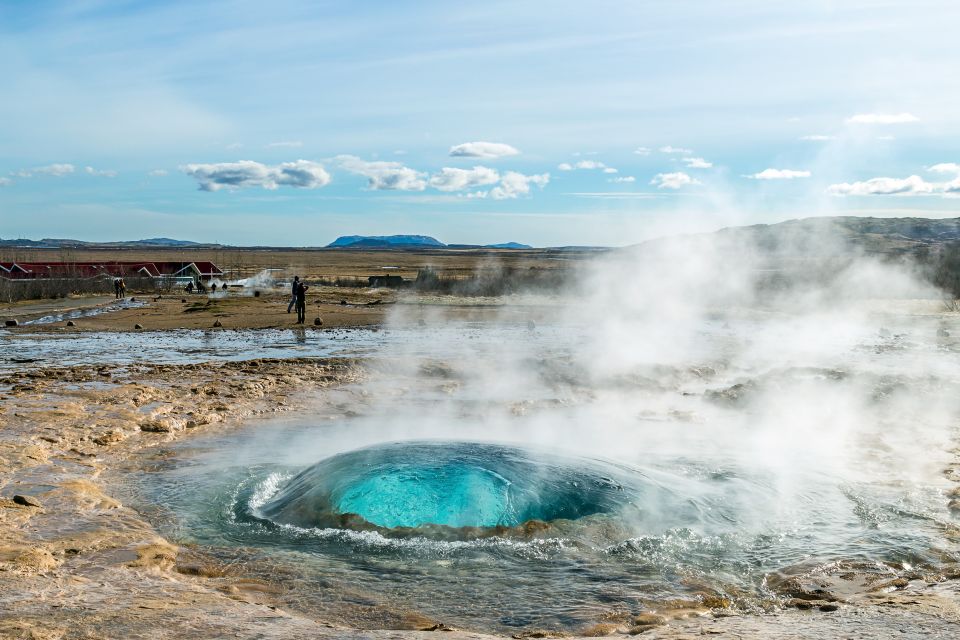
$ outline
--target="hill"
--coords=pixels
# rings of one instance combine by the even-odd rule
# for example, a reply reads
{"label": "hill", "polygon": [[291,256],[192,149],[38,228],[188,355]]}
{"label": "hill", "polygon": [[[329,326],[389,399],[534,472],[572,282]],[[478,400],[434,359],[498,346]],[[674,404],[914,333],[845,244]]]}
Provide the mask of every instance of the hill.
{"label": "hill", "polygon": [[340,236],[326,247],[331,248],[343,247],[358,248],[388,248],[445,247],[445,244],[430,236],[414,235],[370,236],[356,236]]}

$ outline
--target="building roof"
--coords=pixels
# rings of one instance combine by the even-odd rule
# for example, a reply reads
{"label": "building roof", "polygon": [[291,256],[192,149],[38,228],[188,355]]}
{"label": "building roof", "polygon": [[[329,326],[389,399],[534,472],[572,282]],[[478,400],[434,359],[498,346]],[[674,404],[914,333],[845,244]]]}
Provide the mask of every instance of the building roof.
{"label": "building roof", "polygon": [[204,277],[223,276],[223,271],[213,263],[208,261],[190,262],[152,262],[112,261],[103,262],[0,262],[0,276],[8,278],[85,278],[102,276],[117,277],[145,276],[150,277],[197,275]]}

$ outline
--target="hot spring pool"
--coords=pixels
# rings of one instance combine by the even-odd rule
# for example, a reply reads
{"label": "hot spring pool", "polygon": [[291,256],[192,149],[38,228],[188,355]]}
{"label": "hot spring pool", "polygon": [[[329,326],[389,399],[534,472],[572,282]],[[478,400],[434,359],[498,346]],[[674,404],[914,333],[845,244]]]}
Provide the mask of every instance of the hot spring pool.
{"label": "hot spring pool", "polygon": [[508,529],[533,521],[574,520],[591,515],[615,513],[631,501],[622,481],[614,480],[609,469],[602,469],[595,463],[507,446],[477,443],[404,442],[375,446],[334,456],[311,466],[288,481],[262,505],[251,503],[249,514],[272,523],[311,528],[337,527],[374,530],[389,536],[395,528],[409,535],[414,530],[455,535],[458,529],[480,534],[484,529]]}

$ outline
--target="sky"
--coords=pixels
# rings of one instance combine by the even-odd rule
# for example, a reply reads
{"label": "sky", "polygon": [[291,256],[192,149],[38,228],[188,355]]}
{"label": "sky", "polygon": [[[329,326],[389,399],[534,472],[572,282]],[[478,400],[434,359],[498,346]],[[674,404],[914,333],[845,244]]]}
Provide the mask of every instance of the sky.
{"label": "sky", "polygon": [[69,238],[106,241],[162,237],[240,245],[323,246],[341,235],[424,234],[451,243],[521,242],[537,246],[628,245],[662,235],[820,215],[957,217],[960,213],[960,51],[956,43],[960,4],[949,0],[638,0],[631,2],[310,2],[226,0],[204,2],[0,0],[0,238]]}

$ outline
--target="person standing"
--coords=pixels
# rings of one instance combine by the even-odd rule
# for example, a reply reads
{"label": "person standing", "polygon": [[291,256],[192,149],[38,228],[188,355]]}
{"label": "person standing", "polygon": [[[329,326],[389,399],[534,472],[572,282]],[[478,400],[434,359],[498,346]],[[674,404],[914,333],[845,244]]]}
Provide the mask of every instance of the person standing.
{"label": "person standing", "polygon": [[115,291],[115,297],[116,299],[120,299],[121,295],[120,280],[119,278],[115,278],[113,282],[114,287]]}
{"label": "person standing", "polygon": [[300,280],[295,287],[295,304],[297,312],[297,324],[305,324],[306,304],[306,292],[309,287]]}
{"label": "person standing", "polygon": [[291,297],[288,305],[287,312],[289,314],[293,308],[296,302],[297,296],[297,289],[299,281],[299,276],[295,276],[292,286],[291,293]]}

